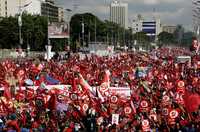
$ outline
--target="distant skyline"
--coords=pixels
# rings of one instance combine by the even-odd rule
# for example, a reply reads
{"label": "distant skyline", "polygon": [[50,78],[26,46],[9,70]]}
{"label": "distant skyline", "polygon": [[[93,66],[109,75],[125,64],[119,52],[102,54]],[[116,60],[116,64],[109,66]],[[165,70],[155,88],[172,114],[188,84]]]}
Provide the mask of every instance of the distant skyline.
{"label": "distant skyline", "polygon": [[[135,19],[138,14],[140,14],[146,19],[150,19],[153,17],[153,13],[161,19],[162,24],[173,25],[181,24],[188,29],[192,29],[192,4],[191,0],[119,0],[122,2],[128,3],[128,10],[129,26],[130,26],[131,21]],[[54,0],[58,3],[57,4],[65,8],[68,8],[73,9],[73,7],[77,7],[75,11],[75,13],[81,13],[88,12],[92,13],[97,16],[101,19],[103,20],[108,19],[109,21],[109,14],[110,12],[109,7],[110,3],[114,0]],[[155,13],[154,13],[154,9],[155,9]]]}

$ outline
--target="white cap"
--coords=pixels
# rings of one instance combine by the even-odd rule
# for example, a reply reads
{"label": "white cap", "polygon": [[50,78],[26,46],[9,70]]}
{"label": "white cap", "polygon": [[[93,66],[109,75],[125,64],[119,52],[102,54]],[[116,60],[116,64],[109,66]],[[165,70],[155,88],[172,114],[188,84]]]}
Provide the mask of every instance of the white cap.
{"label": "white cap", "polygon": [[3,122],[0,118],[0,123],[4,123]]}

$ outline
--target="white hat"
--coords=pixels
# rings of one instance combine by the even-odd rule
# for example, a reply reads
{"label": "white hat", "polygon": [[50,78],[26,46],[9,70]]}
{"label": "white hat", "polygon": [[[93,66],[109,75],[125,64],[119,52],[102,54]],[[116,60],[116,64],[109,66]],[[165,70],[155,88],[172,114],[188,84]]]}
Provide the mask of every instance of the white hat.
{"label": "white hat", "polygon": [[4,123],[3,122],[0,118],[0,123]]}

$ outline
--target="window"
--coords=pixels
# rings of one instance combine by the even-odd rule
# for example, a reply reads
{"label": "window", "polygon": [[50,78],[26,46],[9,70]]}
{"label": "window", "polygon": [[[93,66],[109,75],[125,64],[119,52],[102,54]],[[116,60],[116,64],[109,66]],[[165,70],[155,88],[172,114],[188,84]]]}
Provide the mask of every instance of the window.
{"label": "window", "polygon": [[[6,12],[7,12],[7,0],[5,1],[5,10],[6,10]],[[6,14],[7,14],[7,13]]]}

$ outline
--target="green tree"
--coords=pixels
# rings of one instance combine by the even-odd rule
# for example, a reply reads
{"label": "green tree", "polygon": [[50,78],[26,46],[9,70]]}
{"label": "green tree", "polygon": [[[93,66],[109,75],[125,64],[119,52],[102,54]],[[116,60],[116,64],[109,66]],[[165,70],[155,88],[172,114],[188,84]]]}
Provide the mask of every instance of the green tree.
{"label": "green tree", "polygon": [[18,27],[15,25],[19,25],[17,23],[17,19],[13,17],[8,17],[6,18],[2,18],[2,20],[0,22],[0,47],[3,48],[15,48],[17,46],[17,42],[19,42],[18,33]]}
{"label": "green tree", "polygon": [[148,35],[147,37],[147,34],[144,32],[138,32],[134,34],[134,39],[137,40],[138,43],[140,44],[144,44],[149,43],[150,39]]}
{"label": "green tree", "polygon": [[90,13],[86,13],[82,14],[77,14],[73,16],[72,17],[70,24],[71,28],[71,35],[73,43],[80,40],[82,35],[82,28],[81,24],[83,21],[84,25],[84,38],[85,42],[86,42],[90,41],[88,40],[95,41],[95,25],[96,27],[96,39],[97,41],[106,42],[108,41],[111,44],[119,42],[122,44],[126,39],[126,42],[128,41],[127,39],[132,37],[128,37],[132,35],[132,33],[128,30],[126,30],[118,25],[118,24],[108,21],[109,20],[102,21],[97,17],[94,15]]}
{"label": "green tree", "polygon": [[190,47],[192,43],[192,40],[195,35],[193,32],[186,32],[183,34],[182,45],[182,46],[186,47]]}
{"label": "green tree", "polygon": [[[47,18],[42,16],[36,15],[32,15],[24,13],[22,16],[22,24],[23,22],[22,29],[22,33],[23,43],[22,48],[27,48],[27,44],[29,44],[31,48],[31,50],[45,50],[45,46],[47,43]],[[19,44],[19,30],[18,21],[18,17],[17,15],[14,17],[9,17],[1,18],[0,25],[0,47],[3,48],[9,49],[12,48],[16,48]]]}
{"label": "green tree", "polygon": [[173,34],[166,32],[162,32],[158,35],[158,39],[161,44],[171,44],[175,42],[175,39]]}
{"label": "green tree", "polygon": [[184,27],[181,25],[177,25],[176,29],[174,33],[175,40],[176,44],[180,44],[183,42],[181,42],[183,38],[184,31]]}
{"label": "green tree", "polygon": [[65,38],[61,39],[60,38],[58,39],[51,39],[52,50],[55,51],[63,51],[66,43],[67,43],[67,39],[63,39]]}

